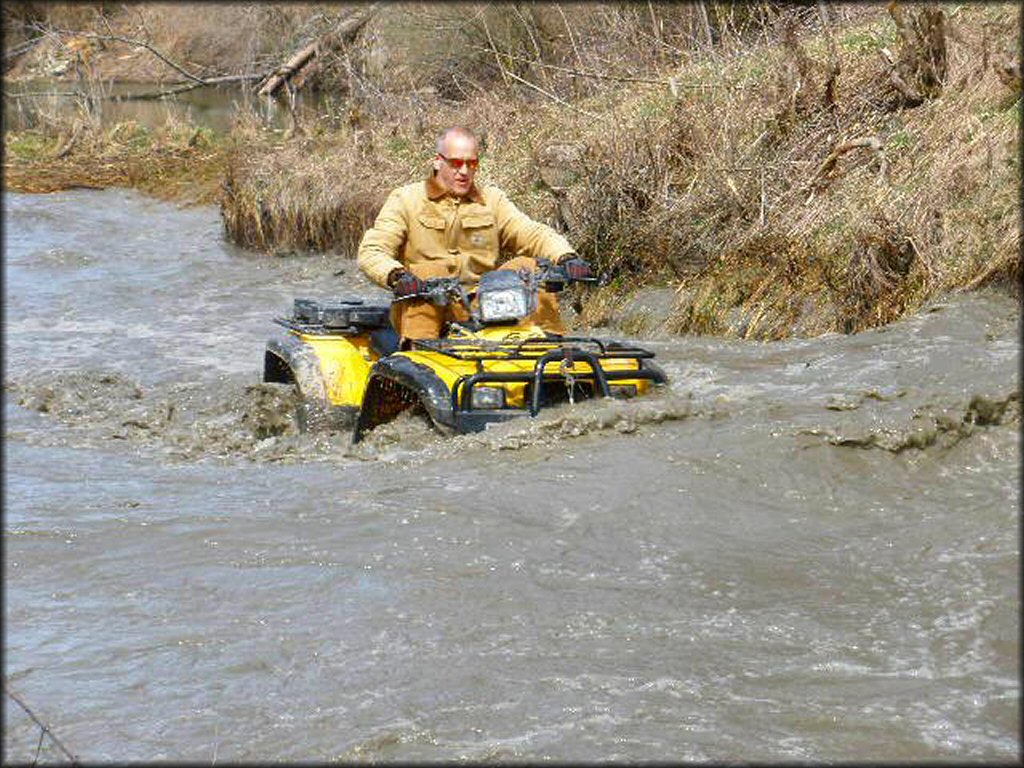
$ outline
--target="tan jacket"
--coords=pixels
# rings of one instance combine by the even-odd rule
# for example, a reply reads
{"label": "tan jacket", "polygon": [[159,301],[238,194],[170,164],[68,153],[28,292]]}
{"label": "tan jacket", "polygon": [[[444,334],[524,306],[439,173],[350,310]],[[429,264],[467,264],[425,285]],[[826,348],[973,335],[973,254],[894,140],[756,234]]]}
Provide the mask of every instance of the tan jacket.
{"label": "tan jacket", "polygon": [[366,231],[361,241],[357,256],[358,267],[375,283],[386,287],[387,277],[394,269],[427,261],[445,264],[449,276],[459,275],[464,283],[476,283],[482,273],[495,269],[501,253],[551,259],[556,262],[574,250],[566,239],[549,227],[525,216],[498,187],[472,188],[464,200],[451,195],[431,176],[425,181],[406,185],[391,192],[371,228]]}

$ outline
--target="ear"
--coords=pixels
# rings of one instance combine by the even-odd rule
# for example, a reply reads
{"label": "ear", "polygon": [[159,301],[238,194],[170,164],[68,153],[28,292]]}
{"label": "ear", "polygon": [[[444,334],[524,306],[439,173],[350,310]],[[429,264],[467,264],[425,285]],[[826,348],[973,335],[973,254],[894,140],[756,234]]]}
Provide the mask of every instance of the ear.
{"label": "ear", "polygon": [[439,172],[441,168],[441,164],[442,162],[441,158],[437,155],[435,155],[432,162],[432,166],[435,173]]}

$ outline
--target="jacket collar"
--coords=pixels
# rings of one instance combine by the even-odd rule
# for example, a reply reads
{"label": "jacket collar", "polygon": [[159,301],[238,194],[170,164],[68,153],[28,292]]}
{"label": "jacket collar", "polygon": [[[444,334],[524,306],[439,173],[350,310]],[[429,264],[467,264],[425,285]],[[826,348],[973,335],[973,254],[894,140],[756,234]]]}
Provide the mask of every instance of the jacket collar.
{"label": "jacket collar", "polygon": [[[432,175],[427,177],[425,182],[426,192],[428,199],[435,201],[449,194],[448,190]],[[484,200],[483,196],[474,183],[464,198],[483,204]]]}

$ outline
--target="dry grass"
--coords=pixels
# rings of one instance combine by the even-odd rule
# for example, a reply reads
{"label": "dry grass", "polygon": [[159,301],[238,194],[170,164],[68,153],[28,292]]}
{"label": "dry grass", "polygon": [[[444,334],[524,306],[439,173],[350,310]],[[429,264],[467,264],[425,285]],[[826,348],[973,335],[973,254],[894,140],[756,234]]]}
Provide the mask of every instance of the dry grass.
{"label": "dry grass", "polygon": [[515,173],[517,181],[506,188],[518,202],[530,202],[528,193],[519,197],[533,170],[531,163],[523,111],[498,98],[479,98],[467,105],[440,101],[435,97],[415,97],[403,104],[394,99],[375,121],[357,119],[341,129],[329,131],[306,130],[283,141],[272,139],[251,121],[234,129],[234,148],[229,154],[222,210],[228,236],[247,247],[282,253],[310,250],[335,251],[352,257],[365,229],[371,224],[387,193],[396,186],[425,178],[429,172],[435,137],[450,124],[465,124],[477,130],[484,146],[479,182],[501,182]]}
{"label": "dry grass", "polygon": [[331,132],[296,135],[284,141],[271,139],[251,121],[236,127],[228,157],[221,208],[227,234],[236,242],[250,248],[285,253],[300,251],[336,251],[353,256],[363,231],[370,225],[390,188],[411,180],[410,169],[416,165],[410,144],[397,134],[387,137],[351,128]]}
{"label": "dry grass", "polygon": [[98,188],[113,186],[134,187],[156,197],[208,204],[218,202],[225,165],[223,143],[207,129],[170,121],[157,130],[149,130],[133,122],[120,123],[103,130],[78,122],[70,122],[53,130],[32,130],[4,133],[4,187],[13,191],[37,193],[77,187]]}
{"label": "dry grass", "polygon": [[280,253],[337,250],[351,254],[361,232],[370,224],[383,199],[380,190],[370,187],[356,157],[358,150],[354,136],[340,136],[324,140],[305,138],[281,146],[265,145],[254,158],[252,145],[236,146],[229,154],[222,206],[225,229],[232,240],[247,247]]}
{"label": "dry grass", "polygon": [[679,284],[679,303],[666,328],[672,331],[777,338],[794,333],[851,332],[892,321],[941,291],[999,281],[1014,284],[1020,277],[1017,226],[1019,96],[1000,79],[994,67],[1020,32],[1016,9],[1005,6],[961,6],[948,20],[948,81],[938,97],[908,109],[890,83],[881,48],[900,50],[896,28],[881,5],[859,10],[854,24],[834,30],[831,40],[804,17],[778,18],[778,28],[760,44],[717,49],[661,73],[678,86],[608,83],[569,103],[557,95],[513,100],[501,89],[454,104],[430,95],[379,100],[373,109],[385,119],[320,141],[301,139],[274,154],[256,150],[232,177],[237,196],[225,210],[230,232],[247,244],[267,248],[336,248],[350,254],[387,188],[425,173],[433,134],[446,123],[469,123],[486,138],[483,178],[502,185],[526,212],[564,229],[577,249],[615,279],[582,318],[597,322],[636,285],[669,280]]}
{"label": "dry grass", "polygon": [[[994,65],[1019,36],[1018,11],[1010,6],[968,6],[949,19],[949,73],[942,96],[911,110],[900,107],[877,49],[894,43],[895,31],[883,10],[868,25],[843,31],[835,38],[841,74],[831,82],[826,41],[805,34],[802,40],[718,61],[719,78],[693,67],[677,73],[682,82],[707,79],[717,87],[689,91],[669,107],[665,95],[652,92],[616,105],[615,123],[582,139],[589,149],[590,183],[574,191],[579,223],[574,238],[609,270],[634,274],[644,282],[667,274],[679,279],[679,306],[667,326],[671,331],[776,338],[794,333],[849,332],[885,323],[919,307],[931,294],[1000,280],[1012,287],[1019,283],[1019,93],[998,77]],[[836,153],[847,141],[877,139],[878,152],[867,145]]]}

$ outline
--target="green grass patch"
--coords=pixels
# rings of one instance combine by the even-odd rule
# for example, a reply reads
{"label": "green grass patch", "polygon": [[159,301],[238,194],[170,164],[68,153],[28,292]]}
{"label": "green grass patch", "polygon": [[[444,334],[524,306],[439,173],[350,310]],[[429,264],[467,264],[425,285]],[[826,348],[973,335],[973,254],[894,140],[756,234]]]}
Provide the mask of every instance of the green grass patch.
{"label": "green grass patch", "polygon": [[880,24],[876,23],[864,28],[849,31],[839,37],[837,42],[841,50],[857,55],[874,54],[884,47],[892,47],[897,42],[897,31],[895,25],[890,21]]}
{"label": "green grass patch", "polygon": [[134,149],[141,150],[148,148],[152,141],[152,133],[147,127],[134,121],[130,121],[116,124],[106,132],[111,141],[123,143]]}
{"label": "green grass patch", "polygon": [[46,136],[36,131],[22,131],[20,132],[6,132],[5,137],[5,149],[14,160],[33,162],[42,160],[54,153],[57,148],[56,138]]}
{"label": "green grass patch", "polygon": [[910,133],[904,129],[899,129],[887,138],[887,145],[889,149],[904,150],[909,149],[913,143],[913,139]]}

